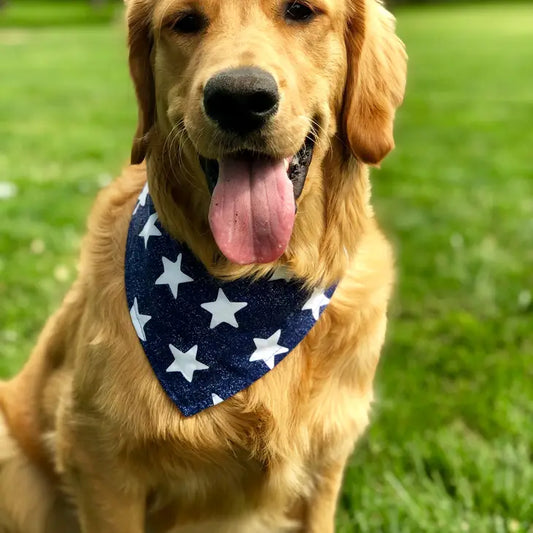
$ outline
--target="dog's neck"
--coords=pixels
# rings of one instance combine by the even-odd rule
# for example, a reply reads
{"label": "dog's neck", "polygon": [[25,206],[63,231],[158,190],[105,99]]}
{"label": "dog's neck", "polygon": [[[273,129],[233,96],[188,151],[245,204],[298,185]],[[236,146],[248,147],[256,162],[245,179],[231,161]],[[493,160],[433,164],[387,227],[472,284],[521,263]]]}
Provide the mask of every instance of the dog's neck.
{"label": "dog's neck", "polygon": [[346,161],[340,141],[333,139],[327,152],[312,163],[303,193],[298,202],[298,212],[292,237],[287,251],[276,264],[240,266],[227,261],[219,251],[212,236],[208,221],[210,195],[200,167],[197,154],[189,143],[180,146],[180,153],[172,158],[164,136],[154,131],[151,136],[147,167],[150,191],[162,225],[176,239],[187,244],[213,276],[228,279],[236,279],[245,276],[263,276],[275,266],[285,265],[300,278],[307,280],[310,286],[321,285],[331,285],[343,277],[356,252],[359,241],[372,222],[373,213],[369,203],[370,191],[367,167],[358,163],[354,160]]}

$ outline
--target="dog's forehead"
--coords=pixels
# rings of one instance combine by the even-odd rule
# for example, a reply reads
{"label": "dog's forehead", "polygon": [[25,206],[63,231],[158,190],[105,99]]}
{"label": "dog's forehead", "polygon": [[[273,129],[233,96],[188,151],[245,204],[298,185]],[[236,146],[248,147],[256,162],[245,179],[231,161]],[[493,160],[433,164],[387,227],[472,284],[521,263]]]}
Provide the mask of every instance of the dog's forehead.
{"label": "dog's forehead", "polygon": [[[236,10],[246,11],[257,8],[274,11],[282,5],[287,4],[287,0],[145,0],[151,3],[157,13],[167,13],[173,11],[181,11],[187,9],[197,9],[206,12],[212,12],[217,13],[222,7],[226,8],[230,7]],[[344,11],[353,0],[306,0],[306,3],[318,10],[328,13]],[[128,0],[124,1],[128,4]]]}

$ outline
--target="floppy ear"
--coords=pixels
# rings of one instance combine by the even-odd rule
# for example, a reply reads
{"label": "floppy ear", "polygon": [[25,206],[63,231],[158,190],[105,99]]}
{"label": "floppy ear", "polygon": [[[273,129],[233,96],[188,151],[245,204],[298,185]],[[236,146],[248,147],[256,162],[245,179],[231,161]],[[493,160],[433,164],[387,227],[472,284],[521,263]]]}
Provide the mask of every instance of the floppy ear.
{"label": "floppy ear", "polygon": [[342,127],[345,139],[354,157],[366,164],[378,164],[394,148],[393,123],[396,109],[403,101],[406,79],[406,64],[407,58],[404,45],[395,33],[395,19],[382,5],[379,0],[356,0],[348,25],[346,37],[348,60],[348,71],[343,104]]}
{"label": "floppy ear", "polygon": [[147,150],[149,133],[155,122],[155,90],[151,58],[151,53],[153,45],[153,40],[151,32],[151,11],[147,4],[141,1],[129,0],[128,5],[128,29],[129,61],[130,73],[134,83],[138,102],[138,124],[132,147],[131,158],[131,164],[139,164],[144,160]]}

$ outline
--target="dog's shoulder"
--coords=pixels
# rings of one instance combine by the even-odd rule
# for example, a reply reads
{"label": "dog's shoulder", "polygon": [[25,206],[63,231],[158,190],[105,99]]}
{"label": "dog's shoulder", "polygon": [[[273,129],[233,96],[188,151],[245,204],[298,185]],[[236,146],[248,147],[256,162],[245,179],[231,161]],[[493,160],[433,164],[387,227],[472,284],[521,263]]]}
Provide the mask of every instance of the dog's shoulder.
{"label": "dog's shoulder", "polygon": [[88,232],[83,243],[80,261],[80,277],[92,279],[100,284],[107,281],[100,276],[113,276],[122,275],[124,267],[124,253],[129,223],[138,196],[146,182],[146,169],[144,165],[137,165],[124,168],[123,174],[99,192],[88,220]]}

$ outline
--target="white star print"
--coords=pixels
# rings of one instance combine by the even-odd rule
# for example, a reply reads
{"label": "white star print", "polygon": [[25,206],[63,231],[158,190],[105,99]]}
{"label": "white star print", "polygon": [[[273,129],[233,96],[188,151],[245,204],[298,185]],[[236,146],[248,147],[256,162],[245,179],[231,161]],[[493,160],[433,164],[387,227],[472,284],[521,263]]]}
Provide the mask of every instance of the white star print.
{"label": "white star print", "polygon": [[224,401],[221,397],[216,394],[213,393],[212,396],[213,405],[217,405],[223,402]]}
{"label": "white star print", "polygon": [[288,281],[292,280],[293,276],[293,275],[287,268],[283,266],[280,266],[275,269],[273,273],[269,279],[269,281],[273,281],[280,280]]}
{"label": "white star print", "polygon": [[320,314],[320,308],[329,304],[330,300],[324,293],[323,290],[316,288],[313,293],[307,302],[303,305],[302,311],[307,310],[311,310],[314,318],[318,321]]}
{"label": "white star print", "polygon": [[144,238],[145,249],[147,248],[148,242],[150,237],[155,236],[161,236],[162,234],[160,230],[155,226],[155,223],[158,219],[158,215],[155,213],[150,216],[147,221],[145,225],[139,235],[139,236]]}
{"label": "white star print", "polygon": [[137,298],[134,298],[134,304],[131,309],[130,312],[131,319],[137,334],[139,338],[143,341],[147,340],[144,328],[148,321],[150,321],[152,317],[148,315],[144,315],[139,312],[138,303]]}
{"label": "white star print", "polygon": [[219,289],[217,299],[213,302],[201,304],[201,307],[211,313],[212,317],[210,325],[210,329],[213,329],[222,323],[226,323],[236,328],[240,327],[234,315],[249,304],[245,302],[232,302],[228,300],[222,289]]}
{"label": "white star print", "polygon": [[138,202],[133,213],[134,216],[137,212],[140,206],[144,207],[146,204],[147,197],[149,193],[148,183],[146,183],[141,193],[138,198]]}
{"label": "white star print", "polygon": [[147,197],[149,193],[149,190],[148,183],[146,183],[139,197],[139,201],[140,205],[144,207],[146,204]]}
{"label": "white star print", "polygon": [[201,362],[197,361],[196,357],[198,348],[198,344],[194,346],[185,353],[181,351],[173,345],[169,345],[169,348],[173,355],[175,360],[166,370],[167,373],[174,372],[180,372],[187,381],[192,382],[194,372],[198,370],[205,370],[210,368]]}
{"label": "white star print", "polygon": [[179,284],[195,281],[193,279],[182,272],[181,268],[182,258],[182,254],[180,253],[177,258],[176,262],[172,262],[168,258],[164,257],[162,259],[164,270],[163,274],[156,280],[155,285],[161,285],[168,284],[171,291],[175,299],[177,299]]}
{"label": "white star print", "polygon": [[287,353],[289,349],[278,344],[281,334],[281,329],[280,329],[267,339],[254,338],[254,342],[256,346],[256,349],[249,359],[250,362],[262,360],[271,369],[273,369],[275,365],[275,356],[280,354]]}

